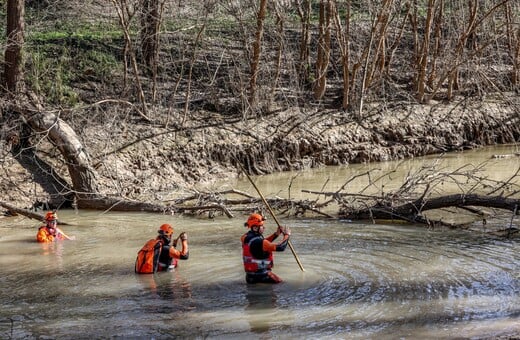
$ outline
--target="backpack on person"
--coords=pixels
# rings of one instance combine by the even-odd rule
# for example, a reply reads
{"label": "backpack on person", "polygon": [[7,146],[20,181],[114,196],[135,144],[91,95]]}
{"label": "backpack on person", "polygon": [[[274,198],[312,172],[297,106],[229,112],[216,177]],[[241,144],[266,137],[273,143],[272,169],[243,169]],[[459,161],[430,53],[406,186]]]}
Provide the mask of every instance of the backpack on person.
{"label": "backpack on person", "polygon": [[162,249],[163,244],[160,240],[152,239],[148,241],[138,252],[135,264],[135,273],[142,274],[152,274],[157,272],[159,265],[159,260]]}

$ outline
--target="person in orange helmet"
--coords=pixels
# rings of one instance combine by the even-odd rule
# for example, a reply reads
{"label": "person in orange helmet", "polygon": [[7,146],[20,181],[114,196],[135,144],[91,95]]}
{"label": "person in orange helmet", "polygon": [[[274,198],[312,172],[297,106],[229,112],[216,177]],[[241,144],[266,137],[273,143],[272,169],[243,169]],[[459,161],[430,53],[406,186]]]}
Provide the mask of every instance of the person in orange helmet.
{"label": "person in orange helmet", "polygon": [[[178,266],[178,260],[187,260],[189,257],[188,241],[186,232],[182,232],[173,242],[172,245],[170,245],[174,231],[173,227],[169,224],[162,224],[159,229],[157,238],[148,241],[141,249],[138,253],[135,265],[135,272],[141,274],[149,274],[162,271],[168,271]],[[181,250],[176,249],[177,243],[180,238],[181,244]]]}
{"label": "person in orange helmet", "polygon": [[[263,235],[265,228],[264,224],[265,218],[261,215],[257,213],[252,213],[245,224],[250,230],[241,237],[244,268],[246,273],[246,283],[279,283],[283,280],[271,271],[274,264],[274,251],[284,251],[287,246],[291,232],[289,228],[279,226],[276,232],[265,238]],[[284,238],[278,243],[272,243],[282,233]]]}
{"label": "person in orange helmet", "polygon": [[[178,264],[178,260],[187,260],[189,257],[188,240],[186,232],[181,232],[179,236],[172,242],[172,247],[170,244],[174,231],[173,227],[169,224],[163,224],[158,231],[159,235],[158,235],[157,239],[163,242],[163,245],[159,260],[159,266],[158,271],[166,271],[175,268]],[[176,248],[179,238],[181,242],[181,250],[177,250]]]}
{"label": "person in orange helmet", "polygon": [[46,243],[53,242],[57,240],[74,240],[76,237],[66,235],[64,232],[57,227],[58,217],[56,212],[48,211],[45,216],[45,221],[46,225],[40,226],[37,233],[36,238],[38,242],[42,243]]}

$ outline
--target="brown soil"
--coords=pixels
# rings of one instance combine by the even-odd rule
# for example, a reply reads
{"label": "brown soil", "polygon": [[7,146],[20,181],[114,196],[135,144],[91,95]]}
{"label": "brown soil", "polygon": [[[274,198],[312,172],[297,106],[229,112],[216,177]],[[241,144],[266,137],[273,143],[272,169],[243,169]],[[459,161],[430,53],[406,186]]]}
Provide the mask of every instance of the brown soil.
{"label": "brown soil", "polygon": [[[237,162],[241,162],[253,174],[353,163],[393,160],[495,144],[515,143],[520,139],[519,108],[520,101],[516,95],[505,98],[480,100],[462,99],[449,104],[432,102],[429,106],[405,105],[390,107],[374,104],[363,117],[355,117],[340,111],[317,111],[312,109],[290,108],[251,119],[235,118],[200,111],[184,121],[184,116],[170,113],[154,118],[165,123],[160,126],[152,126],[147,123],[115,119],[100,126],[86,125],[72,119],[68,121],[82,138],[96,168],[102,193],[144,201],[159,202],[178,196],[190,188],[237,176]],[[10,155],[8,144],[2,146],[3,172],[0,187],[4,195],[2,200],[26,208],[41,202],[48,202],[51,198],[34,179],[33,175],[19,165]],[[42,138],[40,152],[50,152],[60,175],[68,179],[65,165],[59,163],[60,157]],[[182,122],[176,126],[165,122]]]}

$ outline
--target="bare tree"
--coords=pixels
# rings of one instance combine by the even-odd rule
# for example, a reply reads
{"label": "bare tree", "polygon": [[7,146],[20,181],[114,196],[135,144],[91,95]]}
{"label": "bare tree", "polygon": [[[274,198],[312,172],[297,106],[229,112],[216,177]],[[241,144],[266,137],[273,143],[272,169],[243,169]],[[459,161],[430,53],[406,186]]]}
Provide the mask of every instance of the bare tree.
{"label": "bare tree", "polygon": [[332,8],[332,4],[330,0],[321,0],[320,3],[318,35],[318,41],[316,63],[315,69],[316,79],[314,85],[314,99],[318,100],[322,99],[325,94],[327,79],[327,71],[329,66],[331,46],[331,18],[333,18]]}
{"label": "bare tree", "polygon": [[506,19],[507,40],[507,44],[509,48],[510,57],[512,61],[511,82],[514,88],[520,83],[520,25],[518,25],[518,21],[520,17],[519,13],[514,11],[513,7],[511,3],[507,3],[504,8],[505,15]]}
{"label": "bare tree", "polygon": [[254,42],[253,43],[253,53],[251,61],[250,71],[249,94],[249,104],[253,109],[256,107],[257,85],[257,81],[259,69],[264,28],[264,22],[266,14],[267,4],[267,0],[260,0],[260,5],[258,10],[257,19],[257,24]]}
{"label": "bare tree", "polygon": [[156,0],[141,0],[140,8],[141,22],[141,51],[144,63],[155,79],[157,68],[157,59],[159,48],[159,42],[160,38],[159,33],[162,20],[162,16],[164,1]]}
{"label": "bare tree", "polygon": [[295,4],[296,8],[300,21],[300,35],[301,37],[299,46],[299,50],[298,69],[297,74],[300,80],[300,85],[309,83],[310,71],[310,54],[309,47],[310,41],[311,27],[310,18],[312,13],[311,0],[295,0]]}
{"label": "bare tree", "polygon": [[111,0],[117,13],[121,27],[122,27],[125,41],[125,50],[128,54],[130,58],[137,89],[142,110],[139,112],[142,118],[148,121],[150,120],[147,114],[148,110],[147,106],[147,102],[141,82],[141,78],[138,65],[135,48],[133,46],[130,30],[130,22],[134,12],[126,0]]}
{"label": "bare tree", "polygon": [[341,58],[341,64],[343,81],[342,98],[342,109],[347,110],[350,104],[351,87],[350,80],[350,27],[351,5],[351,1],[347,1],[344,9],[345,15],[345,23],[343,24],[339,13],[337,1],[334,1],[334,22]]}
{"label": "bare tree", "polygon": [[160,27],[162,23],[162,18],[164,9],[165,1],[157,0],[141,0],[141,50],[143,61],[147,71],[151,74],[152,80],[152,100],[155,101],[157,94],[157,81],[158,59],[160,44]]}
{"label": "bare tree", "polygon": [[287,8],[283,8],[279,2],[275,1],[273,4],[273,11],[275,15],[276,19],[277,35],[277,51],[275,63],[274,78],[272,81],[271,90],[271,94],[269,98],[270,103],[274,98],[276,89],[279,85],[280,75],[283,70],[282,60],[283,60],[285,44],[284,43],[284,26],[286,18],[285,19],[284,14]]}
{"label": "bare tree", "polygon": [[5,78],[4,83],[6,88],[9,92],[14,93],[19,89],[20,82],[22,79],[22,50],[24,43],[24,13],[25,9],[23,0],[7,0],[7,26],[6,30],[7,40],[7,45],[5,53]]}
{"label": "bare tree", "polygon": [[[451,8],[451,15],[450,19],[454,21],[456,27],[460,27],[463,29],[456,35],[456,39],[445,41],[444,48],[444,67],[437,77],[435,82],[424,101],[428,101],[439,93],[442,87],[446,86],[446,99],[452,100],[455,94],[460,88],[460,70],[463,65],[475,65],[484,50],[496,42],[496,35],[487,39],[476,39],[483,32],[482,27],[499,9],[505,7],[511,0],[504,0],[487,8],[480,6],[477,2],[473,0],[469,2],[467,7],[461,6]],[[504,35],[505,31],[498,34]],[[452,50],[447,47],[453,46]],[[477,44],[477,40],[481,41]]]}
{"label": "bare tree", "polygon": [[191,95],[191,90],[193,71],[194,66],[197,56],[198,48],[203,36],[204,31],[206,27],[206,23],[208,12],[206,12],[206,16],[203,20],[203,22],[198,31],[195,41],[188,72],[187,87],[185,96],[184,115],[183,120],[181,124],[182,125],[184,124],[188,113]]}

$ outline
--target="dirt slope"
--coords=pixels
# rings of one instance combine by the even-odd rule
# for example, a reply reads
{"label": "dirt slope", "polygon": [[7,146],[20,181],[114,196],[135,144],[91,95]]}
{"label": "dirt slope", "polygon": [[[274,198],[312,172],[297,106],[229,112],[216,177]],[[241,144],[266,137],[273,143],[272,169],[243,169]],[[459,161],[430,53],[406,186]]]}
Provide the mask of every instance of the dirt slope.
{"label": "dirt slope", "polygon": [[[199,185],[237,176],[236,162],[240,161],[255,174],[342,164],[390,160],[471,148],[487,145],[517,142],[520,138],[519,110],[520,104],[517,95],[506,99],[481,101],[461,100],[452,104],[434,103],[427,106],[403,105],[390,108],[375,104],[364,117],[358,118],[340,111],[318,111],[310,109],[290,108],[253,119],[232,119],[214,113],[198,112],[182,124],[152,125],[138,121],[113,119],[102,125],[85,125],[71,118],[70,122],[80,135],[92,158],[92,163],[98,171],[98,180],[105,194],[153,202],[170,199],[195,185]],[[9,144],[2,142],[2,172],[0,187],[3,193],[3,200],[25,208],[51,199],[28,171],[19,165],[9,152]],[[59,155],[42,138],[40,145],[40,153],[50,159],[63,177],[68,177]],[[181,117],[172,116],[171,112],[163,117],[157,116],[156,121],[181,121]]]}

